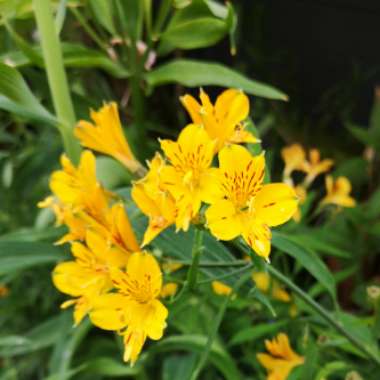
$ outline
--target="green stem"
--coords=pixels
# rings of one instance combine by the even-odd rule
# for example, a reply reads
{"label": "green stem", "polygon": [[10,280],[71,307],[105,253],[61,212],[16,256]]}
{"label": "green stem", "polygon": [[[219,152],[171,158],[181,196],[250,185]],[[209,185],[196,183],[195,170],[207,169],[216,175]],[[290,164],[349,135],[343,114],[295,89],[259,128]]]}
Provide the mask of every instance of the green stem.
{"label": "green stem", "polygon": [[329,312],[321,306],[315,301],[306,293],[290,280],[286,277],[280,272],[272,266],[268,265],[268,272],[276,279],[281,282],[288,287],[299,297],[306,303],[326,321],[340,333],[344,336],[355,346],[361,351],[372,359],[376,363],[380,366],[380,361],[379,357],[368,348],[358,339],[345,329],[339,321]]}
{"label": "green stem", "polygon": [[189,289],[192,290],[196,287],[198,272],[199,265],[201,253],[203,249],[202,245],[203,239],[203,231],[199,229],[195,229],[192,251],[192,264],[187,274],[187,283]]}
{"label": "green stem", "polygon": [[240,275],[248,270],[250,270],[254,267],[253,263],[249,263],[244,266],[244,267],[237,269],[225,274],[218,276],[214,277],[214,278],[201,281],[198,282],[199,285],[221,280],[228,278],[233,276]]}
{"label": "green stem", "polygon": [[250,272],[241,277],[235,284],[232,289],[232,290],[228,296],[226,296],[221,305],[214,324],[213,324],[207,341],[206,346],[199,360],[196,365],[195,369],[193,370],[189,380],[196,380],[200,374],[203,368],[206,363],[214,340],[216,336],[225,313],[229,302],[231,298],[246,281],[252,276]]}
{"label": "green stem", "polygon": [[73,130],[76,120],[73,106],[70,95],[62,54],[60,43],[55,27],[51,3],[51,0],[33,0],[34,11],[41,40],[42,49],[50,90],[52,97],[55,111],[59,121],[58,127],[62,136],[64,148],[67,154],[71,160],[77,163],[79,158],[80,148],[78,141],[74,138]]}

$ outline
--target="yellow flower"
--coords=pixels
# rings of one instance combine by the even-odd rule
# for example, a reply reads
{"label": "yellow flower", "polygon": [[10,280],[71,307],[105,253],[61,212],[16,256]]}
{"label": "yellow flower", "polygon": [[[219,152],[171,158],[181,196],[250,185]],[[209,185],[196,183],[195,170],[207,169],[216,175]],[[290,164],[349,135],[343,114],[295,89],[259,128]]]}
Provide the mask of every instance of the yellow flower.
{"label": "yellow flower", "polygon": [[298,185],[294,187],[295,192],[298,198],[298,206],[296,211],[294,215],[293,214],[293,218],[297,223],[300,222],[302,216],[300,206],[305,203],[305,202],[307,198],[307,192],[304,186],[300,185]]}
{"label": "yellow flower", "polygon": [[226,90],[218,96],[215,105],[212,104],[207,94],[201,88],[200,93],[201,104],[193,97],[188,94],[180,98],[182,103],[188,112],[194,124],[203,125],[211,139],[216,139],[215,151],[219,151],[226,143],[256,143],[260,141],[249,132],[245,130],[242,122],[249,116],[249,99],[243,92],[236,89],[230,89]]}
{"label": "yellow flower", "polygon": [[304,162],[302,169],[307,175],[305,179],[305,187],[308,187],[314,180],[317,176],[328,171],[334,165],[334,161],[330,159],[325,159],[321,160],[320,153],[318,149],[311,149],[309,152],[309,160]]}
{"label": "yellow flower", "polygon": [[176,283],[171,282],[166,284],[162,287],[162,289],[160,295],[163,298],[169,297],[175,295],[178,289],[178,284]]}
{"label": "yellow flower", "polygon": [[64,308],[74,304],[75,308],[74,316],[75,324],[78,324],[91,308],[91,299],[113,288],[109,273],[110,268],[115,267],[122,267],[126,265],[128,257],[124,252],[114,247],[110,247],[102,237],[91,231],[88,231],[86,237],[86,246],[78,242],[74,242],[71,249],[75,260],[61,263],[56,266],[53,272],[53,282],[57,289],[64,293],[74,297],[74,299],[66,302],[61,306]]}
{"label": "yellow flower", "polygon": [[138,252],[131,255],[126,267],[126,272],[114,269],[111,274],[112,280],[117,292],[104,295],[97,298],[94,308],[90,313],[90,318],[95,325],[103,329],[118,331],[124,338],[125,351],[124,356],[125,361],[130,361],[132,365],[135,363],[142,349],[144,343],[147,337],[154,340],[161,339],[166,323],[168,312],[164,305],[158,299],[162,290],[162,274],[159,266],[153,255],[146,253]]}
{"label": "yellow flower", "polygon": [[292,144],[292,145],[285,147],[281,150],[281,154],[285,164],[284,173],[284,180],[289,179],[291,174],[295,170],[302,170],[305,164],[306,159],[306,155],[303,147],[299,144]]}
{"label": "yellow flower", "polygon": [[351,184],[348,178],[342,176],[337,178],[334,182],[333,176],[326,176],[325,181],[327,195],[322,199],[321,203],[322,205],[331,204],[344,207],[354,207],[356,203],[355,199],[350,196],[351,188]]}
{"label": "yellow flower", "polygon": [[215,142],[210,139],[203,127],[194,124],[190,124],[181,131],[177,142],[166,140],[161,140],[161,146],[171,164],[163,167],[160,172],[162,183],[174,198],[177,206],[176,223],[177,230],[181,229],[188,230],[191,219],[196,217],[200,208],[202,201],[209,203],[216,196],[216,192],[219,192],[216,179],[217,168],[210,168],[212,162]]}
{"label": "yellow flower", "polygon": [[281,333],[271,341],[266,339],[265,343],[268,353],[261,353],[257,354],[258,361],[265,367],[268,372],[267,380],[286,380],[294,367],[296,367],[304,363],[304,358],[293,351],[289,343],[289,340],[286,334]]}
{"label": "yellow flower", "polygon": [[290,302],[291,298],[288,292],[286,292],[274,279],[271,283],[271,278],[267,272],[253,272],[252,278],[256,285],[258,289],[265,293],[270,293],[273,298],[280,301],[285,302]]}
{"label": "yellow flower", "polygon": [[106,227],[106,232],[105,236],[109,239],[108,240],[127,253],[132,253],[140,250],[137,240],[130,222],[124,206],[122,203],[115,203],[108,212],[106,218],[107,222]]}
{"label": "yellow flower", "polygon": [[271,233],[269,227],[282,224],[291,218],[297,207],[296,195],[292,187],[281,183],[263,184],[265,169],[264,155],[252,156],[247,149],[238,145],[231,145],[222,149],[219,153],[219,172],[221,195],[219,199],[213,202],[206,212],[207,224],[212,234],[217,238],[223,240],[231,240],[241,235],[258,255],[268,259],[270,252]]}
{"label": "yellow flower", "polygon": [[84,120],[80,120],[75,130],[75,134],[83,146],[113,157],[124,165],[132,172],[136,172],[142,169],[141,164],[135,159],[127,141],[123,133],[118,112],[117,106],[115,102],[107,103],[97,111],[91,110],[90,115],[94,123],[94,124]]}
{"label": "yellow flower", "polygon": [[72,207],[74,211],[84,210],[97,220],[103,219],[104,213],[108,206],[108,201],[110,194],[105,191],[97,181],[96,176],[96,165],[94,155],[89,151],[84,151],[81,155],[79,166],[75,168],[68,158],[63,154],[61,158],[62,170],[55,171],[51,176],[50,183],[50,187],[53,193],[58,199],[63,206]]}
{"label": "yellow flower", "polygon": [[232,291],[232,288],[222,282],[218,281],[213,281],[211,285],[214,292],[218,295],[228,296]]}
{"label": "yellow flower", "polygon": [[162,158],[159,154],[157,154],[149,164],[149,170],[146,176],[142,179],[134,183],[133,186],[131,195],[133,200],[144,214],[149,217],[149,224],[147,229],[145,232],[142,246],[144,246],[150,242],[161,232],[175,222],[177,212],[174,198],[172,196],[168,191],[163,188],[160,172],[164,166],[164,162]]}

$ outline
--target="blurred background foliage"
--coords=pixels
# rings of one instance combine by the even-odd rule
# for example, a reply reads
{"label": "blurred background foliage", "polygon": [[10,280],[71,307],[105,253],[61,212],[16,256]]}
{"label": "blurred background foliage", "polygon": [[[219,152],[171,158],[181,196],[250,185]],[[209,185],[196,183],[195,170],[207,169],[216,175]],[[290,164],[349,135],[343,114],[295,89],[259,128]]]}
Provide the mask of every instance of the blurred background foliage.
{"label": "blurred background foliage", "polygon": [[[172,138],[189,121],[178,99],[186,92],[197,94],[200,86],[206,86],[211,95],[218,94],[220,87],[238,87],[251,95],[251,118],[266,151],[273,179],[280,180],[283,167],[280,152],[285,145],[296,142],[320,149],[322,156],[335,160],[334,176],[344,175],[350,179],[358,206],[352,209],[308,216],[308,223],[289,223],[274,237],[273,246],[286,254],[273,255],[272,267],[278,268],[321,304],[339,313],[339,322],[379,358],[378,343],[380,336],[379,300],[372,304],[368,297],[367,286],[379,284],[380,209],[379,170],[380,132],[379,55],[373,45],[380,8],[374,3],[331,1],[236,1],[226,4],[211,0],[69,0],[54,1],[55,26],[61,40],[64,62],[77,119],[88,119],[90,108],[97,108],[106,100],[118,101],[126,133],[137,156],[144,161],[158,148],[157,137]],[[122,349],[117,337],[90,329],[87,322],[73,330],[70,313],[58,311],[62,298],[50,283],[52,265],[65,257],[65,251],[50,244],[61,234],[52,224],[52,214],[35,206],[48,192],[48,175],[57,167],[62,145],[48,84],[31,0],[0,0],[0,283],[9,290],[0,300],[0,379],[100,379],[124,377],[171,380],[186,377],[205,346],[210,326],[223,300],[205,287],[172,307],[165,340],[150,346],[134,369],[123,365],[120,358]],[[289,317],[289,305],[265,296],[256,288],[231,301],[217,337],[210,349],[209,364],[202,373],[203,379],[264,379],[265,375],[254,354],[263,350],[263,340],[284,329],[306,357],[306,364],[293,373],[290,379],[348,379],[348,372],[357,371],[367,380],[378,380],[379,367],[314,313],[300,298],[294,297],[299,316]],[[189,259],[192,243],[191,236],[169,232],[157,240],[155,248],[169,257]],[[106,158],[98,158],[98,176],[107,188],[118,189],[128,186],[131,179],[117,164]],[[206,245],[206,258],[212,261],[235,259],[222,244],[210,241]],[[221,275],[220,268],[203,272],[205,284]],[[303,211],[317,203],[320,192],[310,194]],[[315,187],[323,189],[323,180],[319,178]],[[142,232],[141,219],[134,224]],[[232,284],[234,276],[225,281]]]}

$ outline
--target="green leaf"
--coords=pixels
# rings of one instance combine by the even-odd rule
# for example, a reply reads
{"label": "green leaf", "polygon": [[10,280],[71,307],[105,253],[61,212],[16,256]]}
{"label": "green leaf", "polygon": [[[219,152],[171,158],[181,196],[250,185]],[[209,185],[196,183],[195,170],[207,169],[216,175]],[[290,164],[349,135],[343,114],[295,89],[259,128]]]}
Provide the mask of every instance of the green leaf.
{"label": "green leaf", "polygon": [[56,125],[57,121],[54,116],[49,113],[38,101],[30,90],[19,72],[14,68],[0,62],[0,109],[2,109],[18,115],[25,118],[38,122],[42,122],[51,125]]}
{"label": "green leaf", "polygon": [[113,10],[112,1],[108,0],[89,0],[89,4],[97,22],[101,25],[112,35],[117,35],[113,17]]}
{"label": "green leaf", "polygon": [[289,236],[277,232],[273,232],[273,236],[272,243],[274,247],[288,254],[298,261],[298,263],[302,266],[325,287],[334,299],[336,299],[336,290],[334,278],[324,263],[312,250],[301,245]]}
{"label": "green leaf", "polygon": [[[201,335],[182,335],[180,336],[171,336],[160,341],[152,347],[151,353],[156,352],[168,352],[182,350],[191,352],[202,353],[207,343],[207,336]],[[221,372],[226,380],[241,380],[242,376],[237,368],[233,359],[223,348],[221,345],[214,341],[211,347],[209,357],[210,362]]]}
{"label": "green leaf", "polygon": [[244,329],[239,331],[233,335],[229,342],[229,346],[233,346],[248,342],[253,342],[274,333],[289,323],[290,322],[286,320],[282,320],[277,322],[257,324],[258,325],[248,327]]}
{"label": "green leaf", "polygon": [[98,179],[106,189],[113,189],[127,183],[131,181],[132,178],[129,172],[125,168],[125,167],[115,160],[108,157],[97,157],[96,162],[96,175]]}
{"label": "green leaf", "polygon": [[0,356],[4,357],[8,357],[33,352],[54,345],[61,334],[61,330],[70,329],[72,323],[71,318],[71,313],[61,313],[57,316],[55,316],[35,327],[24,335],[16,336],[6,336],[0,337]]}
{"label": "green leaf", "polygon": [[178,59],[165,64],[145,74],[145,78],[150,86],[158,86],[171,83],[178,83],[188,87],[197,87],[209,85],[238,88],[250,94],[271,99],[284,100],[288,99],[286,95],[273,87],[257,81],[249,79],[240,73],[218,63],[202,62],[194,60]]}
{"label": "green leaf", "polygon": [[132,367],[128,364],[126,364],[119,360],[109,357],[98,357],[92,359],[88,361],[83,364],[85,374],[86,373],[90,373],[96,375],[111,377],[125,377],[136,376],[140,371],[138,365]]}
{"label": "green leaf", "polygon": [[185,355],[174,355],[166,358],[163,364],[163,371],[162,378],[163,380],[184,379],[188,379],[191,373],[193,367],[195,363],[196,357],[194,354],[189,354]]}
{"label": "green leaf", "polygon": [[206,17],[201,17],[203,18],[192,19],[177,23],[172,23],[162,35],[160,39],[163,44],[168,44],[171,48],[190,49],[202,48],[210,46],[221,40],[227,34],[227,25],[225,21],[216,18]]}
{"label": "green leaf", "polygon": [[67,258],[67,257],[60,248],[54,246],[50,243],[25,242],[11,241],[0,241],[0,275],[6,275],[12,272],[27,269],[38,265],[53,264],[59,261]]}
{"label": "green leaf", "polygon": [[315,379],[316,380],[324,380],[328,378],[331,375],[337,372],[345,371],[345,372],[352,368],[352,366],[350,366],[346,363],[341,361],[334,361],[336,362],[331,362],[325,365],[319,370]]}
{"label": "green leaf", "polygon": [[[91,49],[79,44],[69,43],[61,43],[64,63],[66,67],[73,68],[95,68],[103,70],[116,78],[127,78],[130,74],[128,70],[122,65],[119,62],[111,60],[108,56],[94,49]],[[0,56],[0,61],[5,62],[11,62],[14,67],[23,67],[31,65],[37,58],[31,59],[31,54],[24,54],[18,50],[13,52]],[[42,53],[40,47],[29,47],[29,51],[33,51],[34,55],[42,60]]]}

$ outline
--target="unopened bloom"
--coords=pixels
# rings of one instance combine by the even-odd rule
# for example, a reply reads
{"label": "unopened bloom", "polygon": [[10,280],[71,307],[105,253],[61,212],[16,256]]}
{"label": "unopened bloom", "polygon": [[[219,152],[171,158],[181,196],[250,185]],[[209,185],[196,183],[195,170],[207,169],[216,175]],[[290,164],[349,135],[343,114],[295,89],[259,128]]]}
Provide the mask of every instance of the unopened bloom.
{"label": "unopened bloom", "polygon": [[218,189],[216,178],[217,169],[211,167],[214,152],[215,142],[211,140],[202,126],[193,124],[190,124],[181,131],[177,142],[166,140],[161,140],[161,146],[171,165],[164,166],[161,171],[161,175],[162,183],[175,199],[177,209],[176,220],[176,224],[177,230],[182,229],[186,231],[189,227],[190,221],[197,216],[199,210],[202,202],[210,203]]}
{"label": "unopened bloom", "polygon": [[243,92],[236,89],[228,89],[219,95],[214,106],[211,102],[208,95],[201,89],[200,94],[201,105],[195,98],[188,94],[180,98],[182,103],[188,112],[194,124],[203,125],[210,138],[216,140],[215,150],[218,151],[227,143],[255,143],[260,141],[249,132],[245,130],[243,122],[249,116],[249,99]]}
{"label": "unopened bloom", "polygon": [[305,161],[302,166],[302,170],[307,174],[305,180],[305,187],[308,187],[314,180],[317,176],[328,171],[334,165],[334,161],[330,159],[325,159],[321,160],[320,153],[318,149],[311,149],[309,152],[309,160]]}
{"label": "unopened bloom", "polygon": [[253,272],[252,278],[256,285],[258,289],[265,293],[269,293],[275,299],[284,302],[290,302],[291,298],[288,292],[281,287],[276,281],[272,280],[267,272]]}
{"label": "unopened bloom", "polygon": [[292,145],[285,147],[281,150],[281,154],[285,164],[284,173],[283,178],[284,176],[284,181],[289,180],[290,176],[294,170],[301,170],[305,164],[306,159],[306,155],[303,147],[299,144],[292,144]]}
{"label": "unopened bloom", "polygon": [[141,351],[147,337],[154,340],[160,339],[166,326],[166,320],[168,313],[167,309],[158,299],[162,290],[162,274],[159,266],[155,258],[150,254],[142,252],[136,252],[129,259],[126,268],[126,272],[114,269],[111,274],[113,284],[117,291],[116,293],[110,293],[98,298],[95,307],[90,313],[90,318],[95,325],[103,329],[117,331],[124,337],[124,343],[125,347],[124,358],[126,362],[130,361],[132,366],[135,363]]}
{"label": "unopened bloom", "polygon": [[219,173],[221,196],[218,200],[212,202],[211,206],[206,210],[207,225],[214,236],[222,240],[231,240],[241,235],[248,244],[258,255],[269,259],[271,234],[269,227],[282,224],[291,218],[297,208],[297,199],[294,190],[291,186],[282,183],[264,184],[265,164],[264,155],[252,156],[246,148],[238,145],[230,145],[222,149],[219,154]]}
{"label": "unopened bloom", "polygon": [[80,121],[75,129],[75,134],[78,138],[83,146],[113,157],[120,162],[132,172],[137,172],[142,168],[140,163],[135,158],[123,133],[118,111],[115,101],[110,103],[106,104],[97,111],[91,110],[90,115],[94,123],[83,120]]}
{"label": "unopened bloom", "polygon": [[161,176],[161,171],[164,166],[163,158],[158,154],[157,154],[149,164],[149,170],[145,177],[138,181],[134,182],[131,194],[134,201],[139,208],[145,215],[149,217],[149,224],[147,229],[145,232],[142,246],[143,246],[151,242],[158,234],[171,225],[174,224],[177,213],[177,210],[174,198],[163,186]]}
{"label": "unopened bloom", "polygon": [[289,343],[288,335],[281,333],[272,340],[266,340],[265,342],[266,348],[269,353],[261,353],[257,354],[257,359],[266,369],[268,373],[267,380],[286,380],[293,369],[294,368],[304,363],[304,358],[293,351]]}
{"label": "unopened bloom", "polygon": [[229,286],[220,281],[213,281],[211,285],[212,285],[212,288],[215,294],[220,295],[227,296],[231,294],[232,290],[233,289]]}
{"label": "unopened bloom", "polygon": [[327,195],[322,199],[321,203],[322,205],[331,204],[344,207],[354,207],[356,203],[355,199],[350,196],[351,190],[352,189],[351,184],[348,178],[342,176],[337,178],[334,182],[333,176],[326,176],[325,181]]}
{"label": "unopened bloom", "polygon": [[74,317],[75,324],[79,324],[91,308],[91,300],[106,292],[112,288],[112,284],[109,273],[110,268],[115,267],[122,267],[126,265],[128,257],[124,252],[114,247],[109,246],[103,238],[92,231],[88,231],[86,238],[86,246],[78,242],[74,242],[71,249],[75,260],[64,262],[57,265],[54,270],[52,276],[54,285],[63,293],[70,295],[73,299],[64,303],[61,307],[66,307],[75,304]]}

